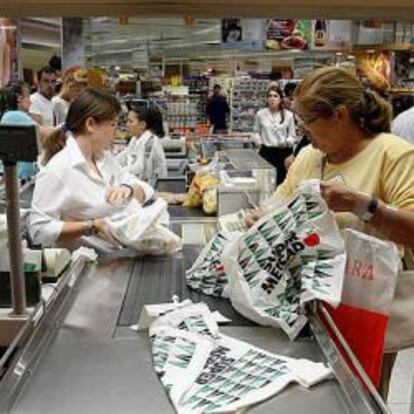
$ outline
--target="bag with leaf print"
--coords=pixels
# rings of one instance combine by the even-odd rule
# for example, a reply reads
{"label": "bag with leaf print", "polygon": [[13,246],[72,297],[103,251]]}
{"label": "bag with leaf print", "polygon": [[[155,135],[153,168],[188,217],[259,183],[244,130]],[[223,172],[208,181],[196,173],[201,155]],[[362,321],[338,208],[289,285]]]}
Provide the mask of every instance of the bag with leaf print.
{"label": "bag with leaf print", "polygon": [[333,216],[329,211],[319,192],[319,180],[310,180],[303,184],[291,199],[282,203],[263,217],[245,233],[225,247],[222,257],[225,271],[229,281],[225,289],[235,309],[244,316],[262,325],[269,325],[282,328],[292,340],[296,337],[307,321],[304,307],[306,302],[316,299],[323,300],[335,307],[340,303],[345,265],[345,247]]}

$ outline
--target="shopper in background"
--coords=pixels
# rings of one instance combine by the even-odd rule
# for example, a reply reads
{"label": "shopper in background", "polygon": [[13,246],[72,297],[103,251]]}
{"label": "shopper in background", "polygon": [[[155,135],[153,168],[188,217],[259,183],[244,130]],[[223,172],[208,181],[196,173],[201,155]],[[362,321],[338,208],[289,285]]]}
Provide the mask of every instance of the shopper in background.
{"label": "shopper in background", "polygon": [[[277,190],[277,195],[282,198],[290,197],[302,181],[313,178],[321,179],[321,193],[329,208],[334,211],[338,225],[342,228],[352,228],[405,246],[404,257],[411,258],[414,245],[414,147],[402,139],[389,133],[390,129],[391,110],[389,104],[376,93],[371,91],[365,91],[358,79],[344,68],[328,67],[313,72],[305,78],[295,91],[294,110],[307,130],[312,145],[301,151],[288,172],[286,180]],[[387,396],[391,372],[397,354],[385,354],[383,365],[380,390],[382,395]],[[248,218],[248,225],[258,219],[262,213],[258,212]]]}
{"label": "shopper in background", "polygon": [[[32,204],[30,220],[30,232],[34,242],[46,246],[50,246],[62,243],[66,245],[85,236],[97,235],[114,247],[119,245],[108,229],[105,218],[120,208],[134,196],[141,204],[153,197],[154,191],[150,186],[123,170],[109,151],[114,138],[117,125],[117,117],[121,107],[114,96],[97,89],[85,88],[70,106],[66,122],[66,129],[69,135],[65,147],[50,160],[37,176]],[[77,246],[72,244],[67,247]]]}
{"label": "shopper in background", "polygon": [[405,139],[412,144],[414,144],[414,106],[398,115],[394,120],[392,124],[392,132],[396,135],[400,136],[400,137]]}
{"label": "shopper in background", "polygon": [[[20,125],[35,125],[33,119],[27,114],[30,106],[30,95],[28,85],[21,81],[15,81],[0,90],[0,124],[8,123]],[[37,171],[36,164],[32,162],[17,162],[17,173],[20,180],[24,181],[35,175]],[[1,162],[0,167],[0,174],[3,174],[3,165]]]}
{"label": "shopper in background", "polygon": [[55,87],[57,79],[55,72],[51,67],[44,67],[38,71],[38,83],[39,87],[37,92],[31,95],[31,103],[30,112],[36,116],[39,124],[45,126],[52,127],[56,125],[55,117],[52,100],[55,93]]}
{"label": "shopper in background", "polygon": [[283,101],[283,92],[276,86],[271,86],[267,92],[267,107],[258,111],[255,118],[254,130],[257,135],[257,139],[260,146],[259,155],[271,164],[276,167],[278,185],[284,181],[286,174],[285,159],[292,154],[292,148],[297,140],[296,130],[294,116],[292,112],[284,108]]}
{"label": "shopper in background", "polygon": [[78,68],[71,68],[63,74],[62,85],[59,94],[52,98],[53,109],[55,117],[55,121],[57,125],[64,123],[68,112],[70,103],[75,97],[73,93],[73,89],[75,81],[74,78],[74,72]]}
{"label": "shopper in background", "polygon": [[132,137],[126,149],[117,156],[118,161],[124,170],[134,175],[138,178],[153,185],[156,183],[157,178],[165,178],[167,175],[167,170],[165,154],[160,140],[165,134],[161,112],[156,107],[144,108],[146,107],[133,108],[128,112],[127,124],[128,130]]}
{"label": "shopper in background", "polygon": [[[286,170],[288,170],[301,150],[311,143],[310,142],[305,129],[301,124],[299,120],[295,118],[295,122],[297,135],[298,138],[296,142],[293,147],[293,152],[290,156],[285,159],[285,163]],[[294,92],[298,83],[290,82],[285,85],[284,89],[284,93],[285,97],[284,102],[285,108],[290,109],[292,105]]]}
{"label": "shopper in background", "polygon": [[206,108],[206,112],[209,118],[210,123],[213,127],[213,133],[227,133],[227,115],[230,111],[226,98],[223,94],[221,86],[216,83],[213,88],[213,94],[210,98],[207,104]]}

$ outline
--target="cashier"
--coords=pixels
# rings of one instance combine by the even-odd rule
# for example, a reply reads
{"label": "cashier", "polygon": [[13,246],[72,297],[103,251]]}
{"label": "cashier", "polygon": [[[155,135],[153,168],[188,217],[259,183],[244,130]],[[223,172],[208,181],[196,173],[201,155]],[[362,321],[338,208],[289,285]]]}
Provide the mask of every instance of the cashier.
{"label": "cashier", "polygon": [[46,246],[60,244],[69,245],[83,237],[95,235],[115,246],[119,244],[110,232],[104,218],[118,210],[134,196],[141,204],[153,198],[154,190],[148,185],[122,169],[110,152],[111,142],[114,139],[120,105],[115,97],[100,90],[89,88],[85,88],[70,105],[65,126],[67,139],[64,148],[52,157],[38,175],[36,180],[30,219],[30,233],[34,242]]}
{"label": "cashier", "polygon": [[292,149],[297,140],[296,129],[294,117],[292,112],[284,108],[283,97],[282,91],[276,86],[271,86],[267,92],[267,107],[258,111],[255,117],[254,130],[257,135],[257,139],[260,145],[259,155],[276,168],[278,185],[284,181],[286,174],[285,160],[292,154]]}
{"label": "cashier", "polygon": [[167,170],[166,159],[160,139],[165,136],[161,112],[157,109],[153,107],[147,108],[136,108],[132,107],[128,114],[127,124],[128,130],[132,137],[126,149],[117,156],[117,160],[124,170],[142,180],[149,183],[154,184],[158,178],[163,178],[167,177]]}
{"label": "cashier", "polygon": [[[414,245],[414,147],[402,139],[389,133],[390,129],[391,111],[389,104],[374,92],[365,90],[357,78],[344,68],[326,67],[315,71],[308,75],[295,90],[293,108],[307,132],[312,145],[301,151],[289,170],[285,181],[277,190],[277,195],[284,199],[290,197],[301,182],[311,178],[322,179],[321,193],[330,209],[334,212],[340,228],[352,228],[381,238],[390,240],[405,247],[403,260],[409,269]],[[381,383],[381,390],[383,397],[387,394],[390,372],[395,359],[395,354],[385,354]],[[260,215],[248,218],[250,222]]]}

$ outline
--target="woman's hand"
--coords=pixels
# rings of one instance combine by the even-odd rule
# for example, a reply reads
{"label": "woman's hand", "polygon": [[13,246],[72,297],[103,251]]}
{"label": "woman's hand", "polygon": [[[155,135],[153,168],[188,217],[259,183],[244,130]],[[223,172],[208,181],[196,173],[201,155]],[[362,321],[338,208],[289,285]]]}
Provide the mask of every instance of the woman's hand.
{"label": "woman's hand", "polygon": [[117,204],[121,204],[125,202],[130,200],[133,195],[134,191],[134,190],[129,187],[121,185],[119,186],[115,186],[108,188],[108,189],[105,196],[106,201],[110,204],[117,205]]}
{"label": "woman's hand", "polygon": [[93,220],[93,227],[94,231],[97,235],[113,244],[118,247],[123,247],[122,243],[114,237],[109,228],[108,224],[106,223],[105,219],[97,219]]}
{"label": "woman's hand", "polygon": [[368,195],[361,193],[342,183],[332,182],[321,182],[320,187],[322,197],[326,202],[330,210],[337,212],[350,212],[359,215],[364,212],[365,212],[369,204],[371,197]]}
{"label": "woman's hand", "polygon": [[248,228],[252,227],[265,213],[264,211],[260,209],[255,209],[257,210],[252,210],[247,213],[245,218],[245,222],[247,227]]}

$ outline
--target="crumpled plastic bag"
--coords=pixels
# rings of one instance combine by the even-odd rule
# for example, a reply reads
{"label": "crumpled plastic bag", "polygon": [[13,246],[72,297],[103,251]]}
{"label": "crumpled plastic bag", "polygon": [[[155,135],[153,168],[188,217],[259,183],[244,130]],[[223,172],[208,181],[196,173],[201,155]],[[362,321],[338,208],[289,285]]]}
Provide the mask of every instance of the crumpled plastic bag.
{"label": "crumpled plastic bag", "polygon": [[222,232],[217,233],[202,250],[190,269],[186,270],[186,281],[188,286],[195,290],[208,295],[222,297],[224,288],[228,283],[228,279],[222,262],[222,254],[225,246],[232,240],[238,237],[242,233],[228,232]]}
{"label": "crumpled plastic bag", "polygon": [[170,255],[178,251],[182,248],[182,240],[177,235],[167,228],[169,221],[169,216],[167,210],[167,203],[163,199],[159,198],[151,205],[143,208],[135,199],[122,210],[112,215],[106,219],[108,226],[114,237],[118,240],[125,246],[134,248],[137,254],[146,255]]}
{"label": "crumpled plastic bag", "polygon": [[220,334],[219,329],[206,304],[189,304],[185,306],[178,304],[176,308],[162,315],[152,323],[149,330],[154,367],[177,413],[181,414],[222,413],[234,413],[265,400],[279,393],[291,382],[296,382],[307,388],[332,376],[332,371],[322,363],[317,363],[304,359],[297,359],[271,353],[242,341]]}
{"label": "crumpled plastic bag", "polygon": [[229,282],[224,291],[230,299],[234,308],[244,316],[262,325],[281,327],[293,340],[307,322],[305,304],[315,299],[323,300],[335,307],[340,303],[346,262],[345,246],[334,218],[320,194],[318,180],[311,180],[300,187],[291,199],[281,202],[279,206],[264,216],[239,238],[227,244],[222,254],[222,259]]}

